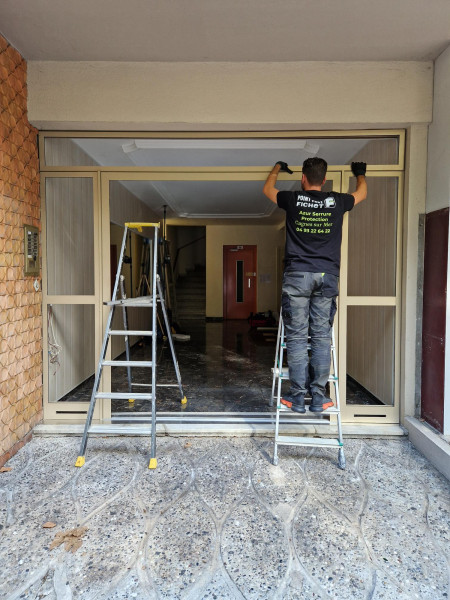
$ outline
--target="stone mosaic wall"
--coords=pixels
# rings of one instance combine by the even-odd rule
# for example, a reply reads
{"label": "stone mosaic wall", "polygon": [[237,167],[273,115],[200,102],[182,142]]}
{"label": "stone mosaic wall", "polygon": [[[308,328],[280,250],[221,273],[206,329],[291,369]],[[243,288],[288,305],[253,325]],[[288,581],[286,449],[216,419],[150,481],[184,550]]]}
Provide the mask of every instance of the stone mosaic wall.
{"label": "stone mosaic wall", "polygon": [[[29,124],[27,117],[27,62],[4,38],[0,36],[0,211],[0,468],[31,436],[31,430],[42,417],[42,297],[40,289],[37,293],[33,286],[36,277],[24,277],[24,224],[40,227],[39,171],[37,140],[37,130]],[[40,287],[41,281],[40,274],[38,279]]]}

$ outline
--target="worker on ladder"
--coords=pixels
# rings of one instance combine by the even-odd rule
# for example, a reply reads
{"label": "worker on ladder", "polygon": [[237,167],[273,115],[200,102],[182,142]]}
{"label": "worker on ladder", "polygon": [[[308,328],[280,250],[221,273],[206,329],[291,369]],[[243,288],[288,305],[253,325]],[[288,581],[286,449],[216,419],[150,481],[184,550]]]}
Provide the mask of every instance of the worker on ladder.
{"label": "worker on ladder", "polygon": [[[280,191],[275,187],[280,170],[293,174],[287,164],[281,161],[277,162],[268,176],[263,189],[264,194],[273,202],[286,211],[286,232],[285,265],[282,290],[282,315],[286,331],[287,355],[291,391],[280,400],[282,404],[297,413],[305,413],[305,396],[310,390],[312,398],[309,411],[319,413],[334,404],[326,396],[326,387],[330,373],[331,332],[336,309],[336,298],[338,294],[343,217],[345,213],[367,197],[366,162],[353,162],[350,167],[357,180],[355,193],[349,194],[321,191],[326,179],[327,163],[323,158],[313,157],[305,160],[302,167],[301,191]],[[310,338],[311,356],[308,357],[308,334]]]}

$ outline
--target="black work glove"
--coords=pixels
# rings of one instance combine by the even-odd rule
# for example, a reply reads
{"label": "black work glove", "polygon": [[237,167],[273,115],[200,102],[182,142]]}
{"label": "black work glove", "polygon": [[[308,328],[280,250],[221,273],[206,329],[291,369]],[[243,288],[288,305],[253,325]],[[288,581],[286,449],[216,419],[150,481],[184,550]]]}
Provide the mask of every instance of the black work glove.
{"label": "black work glove", "polygon": [[352,162],[351,164],[351,168],[352,172],[355,177],[362,175],[365,177],[367,164],[364,162]]}
{"label": "black work glove", "polygon": [[279,161],[275,164],[279,164],[281,168],[280,167],[280,171],[282,171],[292,174],[293,172],[290,168],[289,170],[288,164],[285,162]]}

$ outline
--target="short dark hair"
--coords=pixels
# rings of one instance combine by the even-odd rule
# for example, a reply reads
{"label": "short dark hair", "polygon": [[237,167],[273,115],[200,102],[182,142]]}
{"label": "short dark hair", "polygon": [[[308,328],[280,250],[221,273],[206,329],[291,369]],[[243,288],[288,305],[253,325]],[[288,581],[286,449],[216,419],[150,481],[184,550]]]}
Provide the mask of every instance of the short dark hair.
{"label": "short dark hair", "polygon": [[311,185],[321,185],[326,175],[327,169],[327,163],[324,159],[316,157],[306,159],[303,163],[302,171]]}

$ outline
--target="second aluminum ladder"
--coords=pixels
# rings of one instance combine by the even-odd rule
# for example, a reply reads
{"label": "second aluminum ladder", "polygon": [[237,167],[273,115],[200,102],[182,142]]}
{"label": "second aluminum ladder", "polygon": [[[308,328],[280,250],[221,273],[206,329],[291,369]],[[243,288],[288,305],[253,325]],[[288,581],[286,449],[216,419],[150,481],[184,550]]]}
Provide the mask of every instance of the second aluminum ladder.
{"label": "second aluminum ladder", "polygon": [[[295,413],[295,423],[299,430],[296,435],[288,435],[280,434],[280,413],[292,412],[281,403],[281,385],[283,380],[289,380],[289,369],[284,364],[286,345],[285,329],[281,311],[280,313],[275,360],[273,372],[272,392],[270,406],[276,400],[276,413],[273,464],[278,465],[278,445],[283,445],[338,448],[338,464],[341,469],[345,469],[345,456],[344,452],[340,408],[339,385],[334,330],[332,328],[331,353],[331,372],[329,378],[329,386],[334,385],[335,399],[335,405],[319,413]],[[335,415],[337,422],[337,438],[315,437],[309,437],[301,434],[302,425],[331,425],[331,415]],[[310,350],[310,345],[308,341],[308,350]]]}
{"label": "second aluminum ladder", "polygon": [[[85,454],[88,436],[92,432],[91,427],[96,401],[100,399],[126,399],[133,401],[138,399],[151,401],[151,447],[149,468],[153,469],[157,467],[156,450],[156,386],[157,313],[159,302],[161,307],[165,324],[167,337],[169,341],[177,379],[177,385],[180,392],[182,404],[186,404],[187,400],[183,392],[180,373],[175,354],[172,337],[157,268],[158,237],[159,223],[125,223],[125,228],[114,287],[111,301],[105,302],[109,307],[109,313],[105,330],[101,352],[96,373],[79,454],[75,466],[80,467],[85,464]],[[123,278],[121,274],[129,229],[136,229],[141,232],[143,227],[154,228],[153,249],[153,261],[151,289],[151,295],[132,298],[126,298],[123,289]],[[128,378],[128,392],[99,392],[100,382],[104,366],[109,367],[126,367]],[[133,307],[145,307],[152,308],[152,323],[151,330],[128,330],[126,309]],[[151,361],[130,361],[129,336],[151,337],[152,341]],[[105,360],[110,336],[124,336],[125,342],[126,360]],[[145,367],[151,369],[151,383],[141,384],[133,383],[131,377],[131,367]],[[122,307],[124,328],[115,330],[111,329],[115,307]],[[131,388],[136,385],[149,387],[151,391],[143,393],[135,393]],[[122,298],[117,298],[120,285]]]}

